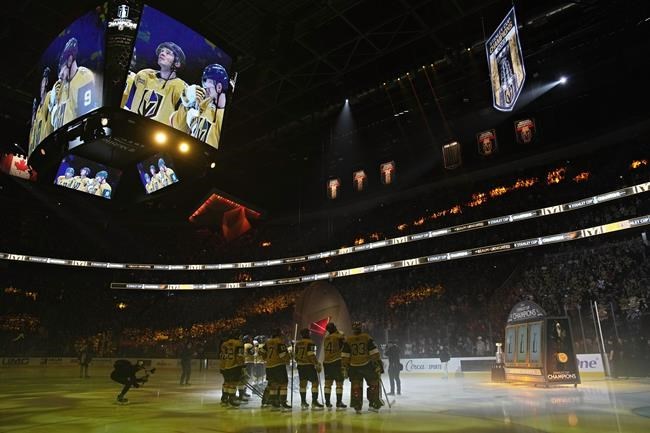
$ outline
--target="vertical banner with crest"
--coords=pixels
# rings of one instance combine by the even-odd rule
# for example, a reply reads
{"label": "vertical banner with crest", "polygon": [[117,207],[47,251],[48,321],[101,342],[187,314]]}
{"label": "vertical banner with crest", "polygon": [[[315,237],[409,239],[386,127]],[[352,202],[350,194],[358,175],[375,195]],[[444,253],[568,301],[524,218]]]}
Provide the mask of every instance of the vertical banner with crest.
{"label": "vertical banner with crest", "polygon": [[367,176],[364,170],[358,170],[353,172],[353,188],[355,192],[361,192],[365,190],[367,183]]}
{"label": "vertical banner with crest", "polygon": [[380,165],[380,177],[382,185],[389,185],[393,183],[395,177],[395,173],[396,169],[395,161],[389,161]]}
{"label": "vertical banner with crest", "polygon": [[478,151],[479,155],[486,157],[492,156],[496,153],[498,149],[496,132],[493,128],[489,130],[480,132],[476,135],[477,139]]}
{"label": "vertical banner with crest", "polygon": [[531,144],[535,143],[537,135],[535,120],[532,118],[528,118],[526,119],[516,120],[514,123],[515,134],[516,140],[518,144]]}
{"label": "vertical banner with crest", "polygon": [[512,111],[525,82],[525,71],[522,52],[520,44],[514,6],[486,42],[486,49],[488,68],[492,90],[494,108],[501,111]]}
{"label": "vertical banner with crest", "polygon": [[339,198],[341,182],[339,178],[332,178],[330,179],[329,179],[326,186],[327,198],[331,200],[335,200]]}

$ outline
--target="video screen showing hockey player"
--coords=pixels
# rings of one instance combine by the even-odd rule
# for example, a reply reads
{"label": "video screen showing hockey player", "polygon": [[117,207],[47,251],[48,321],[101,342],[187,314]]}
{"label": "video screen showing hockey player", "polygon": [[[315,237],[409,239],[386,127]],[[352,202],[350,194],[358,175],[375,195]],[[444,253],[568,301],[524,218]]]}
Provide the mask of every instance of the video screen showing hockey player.
{"label": "video screen showing hockey player", "polygon": [[179,179],[174,169],[171,158],[163,154],[157,154],[137,164],[138,169],[141,182],[145,188],[147,195],[178,182]]}
{"label": "video screen showing hockey player", "polygon": [[126,83],[123,100],[124,104],[122,108],[173,127],[186,133],[218,149],[225,108],[235,85],[234,75],[230,72],[231,58],[225,52],[209,41],[183,24],[149,6],[145,6],[140,23],[134,51],[138,55],[131,66],[132,70]]}
{"label": "video screen showing hockey player", "polygon": [[75,155],[67,155],[62,161],[53,182],[57,185],[72,189],[89,194],[102,197],[106,199],[111,199],[114,191],[119,181],[121,175],[121,171],[80,157]]}
{"label": "video screen showing hockey player", "polygon": [[30,131],[28,139],[30,155],[42,140],[59,128],[87,113],[102,106],[102,79],[104,64],[105,31],[106,23],[100,8],[79,18],[59,34],[42,56],[38,67],[39,75],[38,85],[35,89]]}

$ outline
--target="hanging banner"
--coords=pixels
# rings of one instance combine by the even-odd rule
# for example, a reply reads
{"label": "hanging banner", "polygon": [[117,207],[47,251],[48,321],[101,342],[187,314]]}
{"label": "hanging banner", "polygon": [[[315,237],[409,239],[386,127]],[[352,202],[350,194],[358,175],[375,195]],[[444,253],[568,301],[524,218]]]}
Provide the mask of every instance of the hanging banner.
{"label": "hanging banner", "polygon": [[359,192],[363,191],[365,188],[367,184],[367,175],[366,175],[364,170],[359,170],[354,172],[353,173],[353,187],[354,191]]}
{"label": "hanging banner", "polygon": [[535,142],[536,136],[536,129],[535,120],[531,118],[514,121],[514,125],[516,140],[518,144],[531,144]]}
{"label": "hanging banner", "polygon": [[327,195],[328,199],[333,200],[337,199],[339,195],[339,192],[341,183],[339,178],[332,178],[334,179],[329,179],[327,185]]}
{"label": "hanging banner", "polygon": [[491,156],[497,152],[497,142],[496,133],[494,129],[484,131],[477,134],[477,138],[478,152],[481,156]]}
{"label": "hanging banner", "polygon": [[460,145],[458,141],[453,141],[442,146],[443,153],[444,167],[447,169],[454,169],[458,167],[462,164],[461,153]]}
{"label": "hanging banner", "polygon": [[525,71],[522,52],[519,39],[514,6],[486,42],[486,50],[489,74],[492,90],[494,108],[501,111],[512,111],[525,82]]}
{"label": "hanging banner", "polygon": [[382,185],[388,185],[393,183],[395,175],[396,168],[395,161],[390,161],[380,165],[380,177]]}

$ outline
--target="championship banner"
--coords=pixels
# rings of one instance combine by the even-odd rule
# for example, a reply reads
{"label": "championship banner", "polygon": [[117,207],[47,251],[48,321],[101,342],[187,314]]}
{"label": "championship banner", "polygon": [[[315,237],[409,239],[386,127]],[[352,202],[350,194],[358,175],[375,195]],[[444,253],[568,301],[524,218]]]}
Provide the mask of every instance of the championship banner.
{"label": "championship banner", "polygon": [[519,38],[514,6],[486,42],[486,49],[488,68],[492,90],[494,108],[501,111],[512,111],[525,82],[525,70]]}
{"label": "championship banner", "polygon": [[380,177],[382,185],[388,185],[393,183],[395,175],[396,168],[395,161],[390,161],[380,165]]}
{"label": "championship banner", "polygon": [[442,149],[443,153],[444,167],[447,169],[454,169],[458,167],[462,164],[460,144],[456,141],[444,144]]}
{"label": "championship banner", "polygon": [[536,129],[535,120],[531,118],[514,121],[514,125],[516,140],[518,144],[531,144],[535,142],[536,136]]}
{"label": "championship banner", "polygon": [[477,139],[478,151],[479,155],[486,157],[491,156],[496,153],[498,148],[497,145],[496,131],[493,129],[481,132],[476,135]]}
{"label": "championship banner", "polygon": [[366,175],[364,170],[360,170],[353,172],[353,188],[356,192],[360,192],[364,190],[367,184],[367,175]]}
{"label": "championship banner", "polygon": [[334,179],[329,179],[326,187],[327,191],[327,195],[328,199],[333,200],[337,199],[339,195],[339,192],[341,183],[339,178],[332,178]]}

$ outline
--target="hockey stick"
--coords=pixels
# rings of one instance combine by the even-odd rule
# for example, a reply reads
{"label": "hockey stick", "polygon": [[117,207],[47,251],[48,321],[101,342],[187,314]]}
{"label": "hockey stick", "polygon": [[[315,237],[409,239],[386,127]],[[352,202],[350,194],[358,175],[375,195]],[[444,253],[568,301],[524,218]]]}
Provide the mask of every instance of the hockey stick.
{"label": "hockey stick", "polygon": [[245,386],[250,390],[256,395],[261,398],[263,397],[263,394],[256,388],[251,384],[249,382],[245,382]]}
{"label": "hockey stick", "polygon": [[[392,407],[392,405],[389,399],[382,379],[381,378],[380,374],[378,378],[385,396],[389,409],[393,408]],[[394,405],[394,402],[393,403]]]}
{"label": "hockey stick", "polygon": [[297,329],[298,325],[296,322],[295,327],[294,334],[294,338],[292,341],[292,349],[290,358],[291,366],[291,388],[290,405],[292,408],[293,404],[293,400],[294,388],[293,390],[294,382],[294,371],[295,345],[297,337]]}

